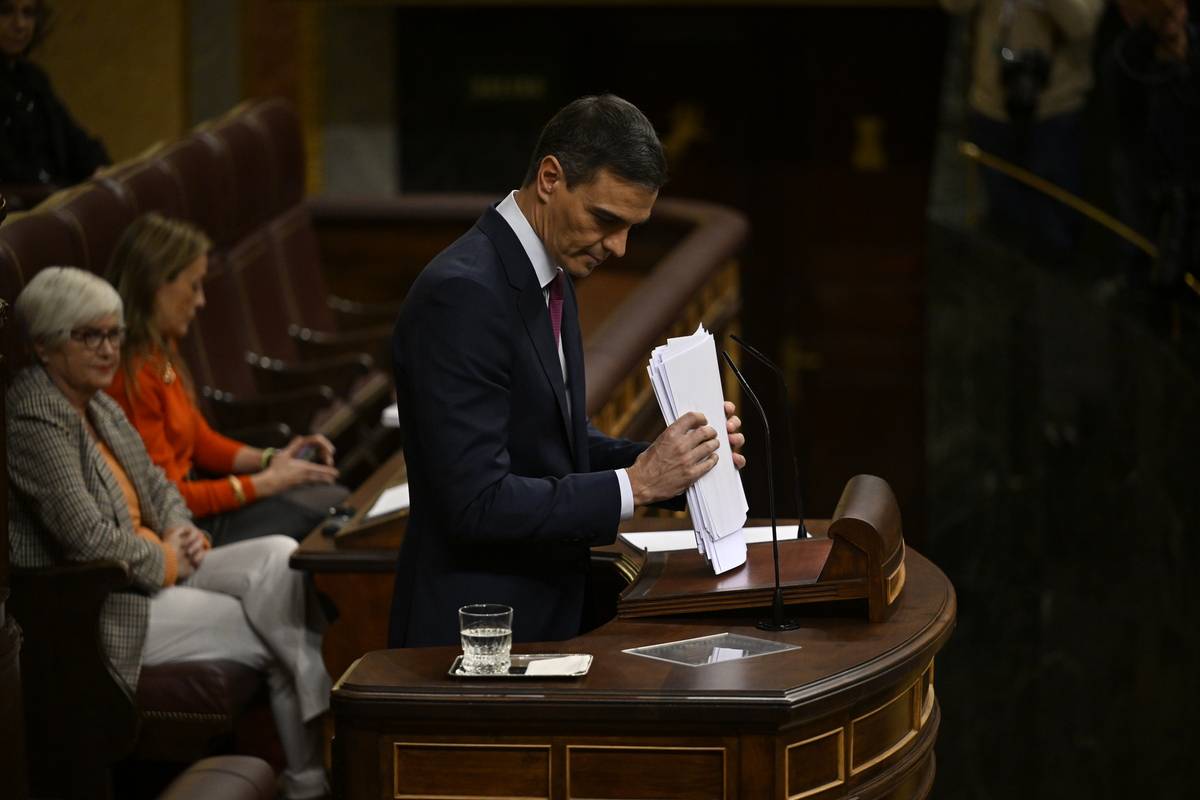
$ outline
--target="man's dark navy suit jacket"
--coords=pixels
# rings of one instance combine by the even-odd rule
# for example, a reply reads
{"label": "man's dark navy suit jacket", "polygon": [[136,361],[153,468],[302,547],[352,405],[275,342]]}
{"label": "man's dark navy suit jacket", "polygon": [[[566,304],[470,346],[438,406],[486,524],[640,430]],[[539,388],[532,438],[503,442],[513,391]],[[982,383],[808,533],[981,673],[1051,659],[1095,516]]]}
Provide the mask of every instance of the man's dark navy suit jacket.
{"label": "man's dark navy suit jacket", "polygon": [[573,284],[566,278],[561,332],[568,380],[565,388],[543,293],[532,265],[511,228],[493,207],[463,236],[424,267],[405,299],[393,336],[394,369],[411,495],[410,517],[397,568],[389,637],[392,647],[458,644],[458,608],[469,603],[494,602],[513,606],[515,641],[551,641],[579,634],[590,547],[614,542],[620,515],[620,492],[614,469],[629,466],[647,445],[603,436],[587,422],[582,342]]}

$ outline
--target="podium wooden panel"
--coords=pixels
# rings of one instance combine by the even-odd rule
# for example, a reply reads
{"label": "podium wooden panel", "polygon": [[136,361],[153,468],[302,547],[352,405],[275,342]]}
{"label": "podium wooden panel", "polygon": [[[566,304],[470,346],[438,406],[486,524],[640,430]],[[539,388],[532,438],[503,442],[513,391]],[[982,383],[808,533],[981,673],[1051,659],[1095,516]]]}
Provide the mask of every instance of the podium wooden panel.
{"label": "podium wooden panel", "polygon": [[[953,629],[957,603],[951,584],[935,566],[909,548],[906,555],[907,582],[886,622],[870,622],[862,609],[837,605],[801,607],[802,629],[770,634],[753,628],[758,615],[742,612],[661,619],[616,619],[570,642],[515,645],[514,652],[580,652],[595,656],[589,675],[578,679],[456,679],[446,675],[456,647],[374,651],[357,660],[333,689],[335,789],[342,798],[621,798],[757,800],[926,797],[934,777],[934,746],[940,718],[934,686],[934,659]],[[626,649],[722,632],[736,633],[798,644],[798,650],[697,667],[681,666],[624,653]],[[619,545],[609,551],[617,558],[633,555]]]}

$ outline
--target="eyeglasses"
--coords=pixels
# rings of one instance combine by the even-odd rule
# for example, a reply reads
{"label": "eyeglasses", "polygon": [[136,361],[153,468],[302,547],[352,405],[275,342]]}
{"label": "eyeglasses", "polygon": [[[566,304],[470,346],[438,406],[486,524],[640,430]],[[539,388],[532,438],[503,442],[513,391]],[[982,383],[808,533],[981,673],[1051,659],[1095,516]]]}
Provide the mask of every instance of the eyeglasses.
{"label": "eyeglasses", "polygon": [[98,350],[103,342],[107,342],[115,349],[121,349],[127,330],[123,327],[116,327],[106,331],[89,327],[85,327],[71,330],[69,335],[72,340],[80,342],[90,350]]}

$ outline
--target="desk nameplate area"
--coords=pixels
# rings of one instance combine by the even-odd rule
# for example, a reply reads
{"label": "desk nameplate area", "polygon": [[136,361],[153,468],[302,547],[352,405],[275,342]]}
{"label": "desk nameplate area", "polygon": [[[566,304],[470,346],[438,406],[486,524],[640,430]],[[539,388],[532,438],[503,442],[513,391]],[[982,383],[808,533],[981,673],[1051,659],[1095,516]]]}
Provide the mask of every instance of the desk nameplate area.
{"label": "desk nameplate area", "polygon": [[739,660],[792,650],[801,650],[799,645],[791,644],[724,632],[685,640],[627,649],[621,652],[690,667],[697,667]]}

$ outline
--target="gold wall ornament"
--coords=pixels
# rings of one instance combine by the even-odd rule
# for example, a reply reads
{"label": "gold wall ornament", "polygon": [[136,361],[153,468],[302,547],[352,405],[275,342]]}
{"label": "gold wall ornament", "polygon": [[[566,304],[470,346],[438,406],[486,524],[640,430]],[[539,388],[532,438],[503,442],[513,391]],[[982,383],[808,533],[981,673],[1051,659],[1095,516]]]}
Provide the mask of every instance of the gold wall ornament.
{"label": "gold wall ornament", "polygon": [[663,139],[663,144],[669,161],[672,166],[679,164],[684,158],[687,152],[695,143],[709,138],[706,126],[704,109],[697,104],[684,102],[676,105],[670,111],[670,127]]}
{"label": "gold wall ornament", "polygon": [[858,172],[877,172],[886,169],[888,161],[883,145],[883,135],[886,125],[883,119],[876,115],[861,115],[854,118],[855,141],[851,153],[851,164]]}

